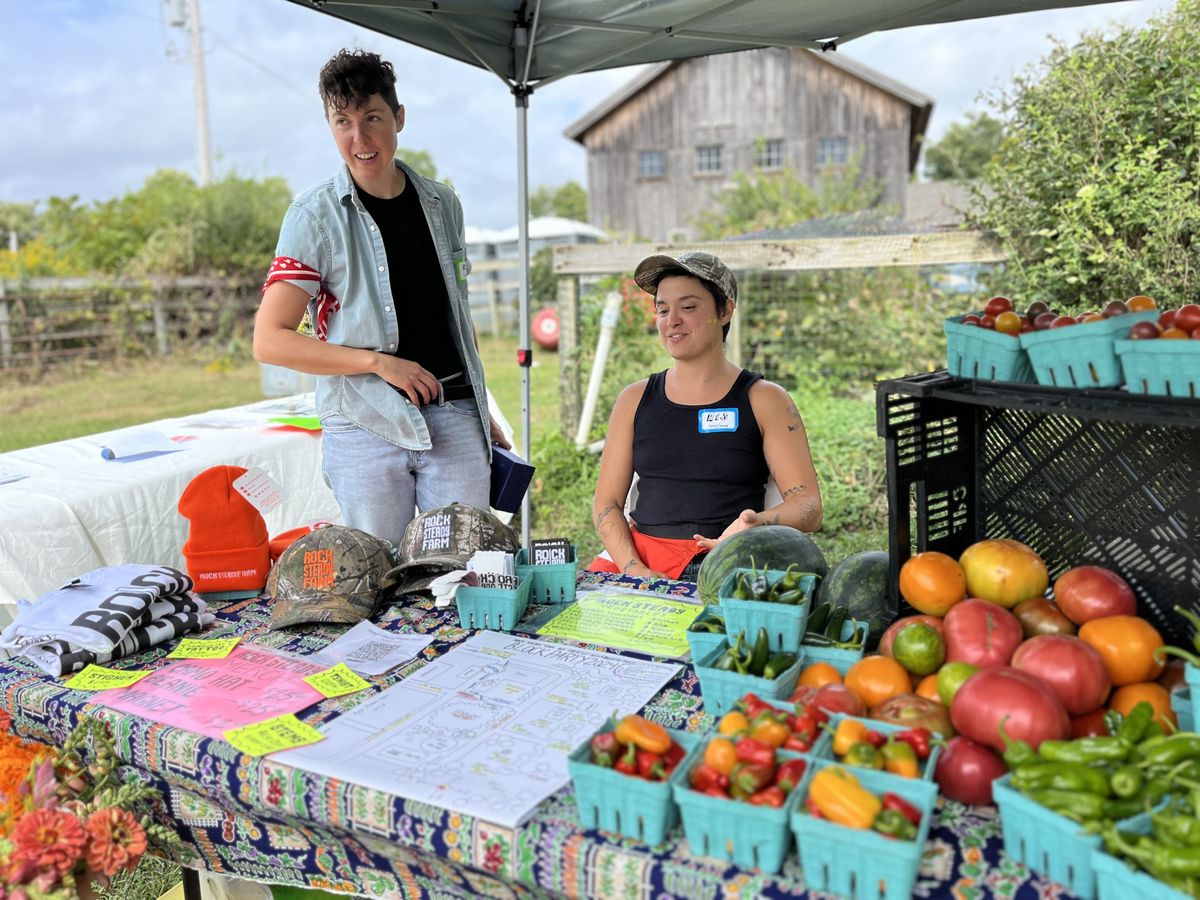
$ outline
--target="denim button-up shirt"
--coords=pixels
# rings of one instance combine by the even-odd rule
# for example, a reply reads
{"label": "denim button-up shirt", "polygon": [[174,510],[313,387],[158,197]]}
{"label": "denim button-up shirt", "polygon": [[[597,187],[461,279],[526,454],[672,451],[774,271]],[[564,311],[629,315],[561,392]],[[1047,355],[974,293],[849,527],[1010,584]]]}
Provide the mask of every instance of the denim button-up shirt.
{"label": "denim button-up shirt", "polygon": [[[403,322],[405,304],[421,300],[393,296],[385,246],[377,226],[361,202],[347,168],[343,165],[332,177],[301,194],[288,209],[281,230],[275,256],[294,259],[319,272],[322,281],[288,280],[315,298],[321,288],[341,305],[328,316],[326,338],[330,343],[394,354],[398,341],[397,313]],[[486,436],[489,421],[482,363],[475,345],[468,296],[463,216],[460,201],[449,187],[425,178],[397,159],[396,163],[416,190],[440,261],[451,312],[451,330],[474,392]],[[317,376],[316,404],[320,418],[339,414],[379,437],[406,449],[425,450],[433,446],[421,412],[390,384],[375,374]],[[310,302],[310,313],[315,323],[318,312]]]}

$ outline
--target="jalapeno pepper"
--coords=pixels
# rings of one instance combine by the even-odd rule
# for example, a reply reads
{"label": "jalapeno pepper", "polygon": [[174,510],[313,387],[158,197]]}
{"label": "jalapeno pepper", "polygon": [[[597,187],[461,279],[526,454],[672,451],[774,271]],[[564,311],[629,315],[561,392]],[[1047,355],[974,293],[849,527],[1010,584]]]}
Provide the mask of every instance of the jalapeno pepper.
{"label": "jalapeno pepper", "polygon": [[732,597],[741,600],[750,600],[755,598],[751,587],[750,576],[745,573],[740,573],[737,577]]}
{"label": "jalapeno pepper", "polygon": [[796,654],[789,652],[781,652],[770,656],[761,673],[762,677],[772,681],[796,663]]}
{"label": "jalapeno pepper", "polygon": [[1115,736],[1087,737],[1070,740],[1046,740],[1041,743],[1037,752],[1041,759],[1049,761],[1080,764],[1095,762],[1122,762],[1128,757],[1132,748],[1129,743]]}
{"label": "jalapeno pepper", "polygon": [[805,598],[805,592],[800,588],[790,589],[778,594],[774,597],[774,601],[782,604],[791,605],[797,605]]}
{"label": "jalapeno pepper", "polygon": [[895,810],[884,809],[878,813],[872,824],[872,829],[889,838],[903,840],[915,840],[917,833],[917,827],[899,811]]}
{"label": "jalapeno pepper", "polygon": [[1013,787],[1023,792],[1046,789],[1089,792],[1106,798],[1111,792],[1109,776],[1101,769],[1080,765],[1067,763],[1034,761],[1023,764],[1013,771],[1011,783]]}
{"label": "jalapeno pepper", "polygon": [[593,736],[590,742],[590,759],[593,764],[609,768],[613,767],[615,760],[620,748],[613,732],[603,732]]}
{"label": "jalapeno pepper", "polygon": [[710,614],[703,618],[699,618],[690,625],[688,630],[694,633],[718,633],[722,634],[726,633],[726,627],[723,617],[714,614]]}

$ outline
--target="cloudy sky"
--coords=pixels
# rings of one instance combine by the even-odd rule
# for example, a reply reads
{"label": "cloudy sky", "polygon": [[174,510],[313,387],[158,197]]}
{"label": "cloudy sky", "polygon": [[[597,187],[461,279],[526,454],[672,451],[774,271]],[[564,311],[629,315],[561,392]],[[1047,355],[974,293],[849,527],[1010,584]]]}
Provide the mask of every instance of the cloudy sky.
{"label": "cloudy sky", "polygon": [[[515,117],[511,96],[495,76],[280,0],[199,0],[203,27],[212,149],[217,176],[231,172],[250,177],[282,176],[297,191],[326,176],[338,162],[315,91],[316,73],[340,46],[362,47],[378,51],[396,65],[407,121],[400,145],[430,152],[441,174],[450,178],[462,196],[469,225],[505,228],[515,223]],[[108,199],[138,188],[153,171],[168,167],[198,174],[192,74],[186,31],[170,24],[172,8],[185,0],[0,0],[0,80],[6,96],[0,104],[0,201],[43,201],[51,196],[77,195],[84,201]],[[1052,36],[1069,42],[1083,31],[1105,28],[1118,21],[1139,24],[1170,3],[1166,0],[1132,1],[895,31],[860,38],[839,51],[935,98],[930,134],[933,140],[969,110],[983,108],[979,98],[1047,54]],[[585,181],[585,151],[561,135],[565,127],[631,78],[638,70],[626,68],[570,77],[534,94],[529,111],[530,185]]]}

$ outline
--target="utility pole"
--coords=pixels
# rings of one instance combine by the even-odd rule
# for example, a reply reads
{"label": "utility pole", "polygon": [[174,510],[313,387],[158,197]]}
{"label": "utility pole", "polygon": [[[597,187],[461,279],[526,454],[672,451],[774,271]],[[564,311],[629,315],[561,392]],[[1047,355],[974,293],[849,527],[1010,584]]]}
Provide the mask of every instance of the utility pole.
{"label": "utility pole", "polygon": [[209,123],[203,43],[203,35],[200,18],[199,0],[187,0],[187,18],[186,23],[178,0],[166,0],[170,27],[186,27],[190,36],[190,55],[192,63],[200,184],[206,185],[212,182],[212,167],[209,132]]}

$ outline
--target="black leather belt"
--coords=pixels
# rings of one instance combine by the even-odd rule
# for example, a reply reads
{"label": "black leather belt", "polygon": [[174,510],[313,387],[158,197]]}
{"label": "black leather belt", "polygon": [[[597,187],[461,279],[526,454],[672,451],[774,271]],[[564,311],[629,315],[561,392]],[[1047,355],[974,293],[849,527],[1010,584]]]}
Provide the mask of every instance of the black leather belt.
{"label": "black leather belt", "polygon": [[443,386],[442,391],[443,401],[448,402],[464,400],[475,400],[475,394],[473,388],[469,383],[465,385],[453,385]]}

